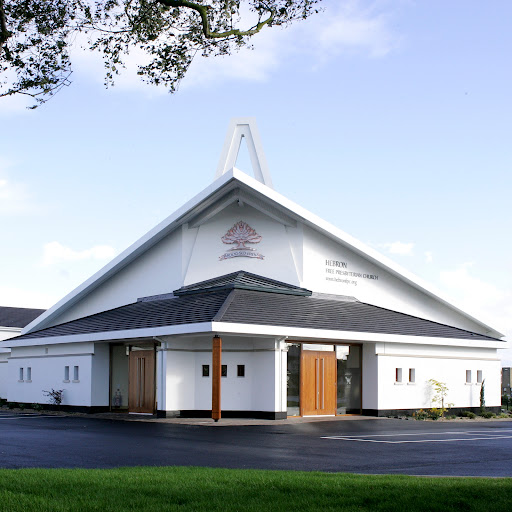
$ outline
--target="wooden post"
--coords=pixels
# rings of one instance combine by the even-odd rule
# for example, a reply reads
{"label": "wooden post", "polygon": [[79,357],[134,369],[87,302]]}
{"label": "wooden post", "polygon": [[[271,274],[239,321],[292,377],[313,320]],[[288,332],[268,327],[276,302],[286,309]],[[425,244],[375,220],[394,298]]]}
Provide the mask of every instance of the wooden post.
{"label": "wooden post", "polygon": [[217,335],[213,337],[212,350],[212,419],[217,422],[221,417],[221,366],[222,344],[222,339]]}

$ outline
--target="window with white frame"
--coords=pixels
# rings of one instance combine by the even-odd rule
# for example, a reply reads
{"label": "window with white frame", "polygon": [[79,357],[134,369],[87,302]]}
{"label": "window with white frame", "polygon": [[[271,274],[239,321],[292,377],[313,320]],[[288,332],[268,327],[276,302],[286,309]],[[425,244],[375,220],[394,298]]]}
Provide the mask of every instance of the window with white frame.
{"label": "window with white frame", "polygon": [[79,380],[79,366],[74,366],[73,379],[74,382],[78,382]]}
{"label": "window with white frame", "polygon": [[415,368],[409,368],[409,383],[415,383]]}
{"label": "window with white frame", "polygon": [[395,375],[395,382],[400,383],[402,382],[402,368],[396,368]]}
{"label": "window with white frame", "polygon": [[19,380],[20,382],[24,380],[24,368],[20,367],[22,368],[19,368]]}
{"label": "window with white frame", "polygon": [[472,374],[471,370],[466,370],[466,383],[469,384],[472,382],[472,377],[471,372]]}
{"label": "window with white frame", "polygon": [[477,370],[477,383],[482,383],[483,379],[483,374],[482,370]]}
{"label": "window with white frame", "polygon": [[64,369],[64,382],[69,382],[69,370],[70,370],[69,366],[65,366]]}
{"label": "window with white frame", "polygon": [[31,382],[32,378],[31,369],[31,367],[27,367],[26,376],[26,378],[27,382]]}

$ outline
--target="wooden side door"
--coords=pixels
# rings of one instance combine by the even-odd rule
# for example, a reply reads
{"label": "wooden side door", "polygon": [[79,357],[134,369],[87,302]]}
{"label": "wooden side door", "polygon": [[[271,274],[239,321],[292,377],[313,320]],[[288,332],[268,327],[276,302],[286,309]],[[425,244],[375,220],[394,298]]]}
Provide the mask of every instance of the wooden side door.
{"label": "wooden side door", "polygon": [[131,350],[129,358],[129,395],[128,400],[129,404],[129,412],[138,413],[154,413],[155,407],[155,349],[147,350]]}
{"label": "wooden side door", "polygon": [[336,411],[336,357],[335,352],[315,351],[303,350],[301,360],[301,413],[303,416],[312,415],[335,415]]}

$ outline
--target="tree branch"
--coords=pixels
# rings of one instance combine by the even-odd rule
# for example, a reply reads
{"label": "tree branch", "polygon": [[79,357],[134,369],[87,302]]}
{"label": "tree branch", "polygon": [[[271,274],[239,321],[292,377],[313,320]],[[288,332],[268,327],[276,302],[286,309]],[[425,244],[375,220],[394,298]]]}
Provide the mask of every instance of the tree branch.
{"label": "tree branch", "polygon": [[211,32],[210,25],[207,14],[208,10],[208,6],[199,4],[186,0],[156,0],[160,3],[169,7],[185,7],[196,11],[201,17],[203,33],[206,38],[226,38],[232,36],[251,36],[261,31],[264,26],[273,21],[275,14],[273,10],[269,10],[270,13],[267,19],[259,22],[253,27],[247,30],[232,29],[224,32]]}
{"label": "tree branch", "polygon": [[4,46],[5,55],[7,60],[12,60],[12,57],[8,47],[5,44],[12,34],[7,27],[7,22],[4,9],[4,0],[0,0],[0,46]]}

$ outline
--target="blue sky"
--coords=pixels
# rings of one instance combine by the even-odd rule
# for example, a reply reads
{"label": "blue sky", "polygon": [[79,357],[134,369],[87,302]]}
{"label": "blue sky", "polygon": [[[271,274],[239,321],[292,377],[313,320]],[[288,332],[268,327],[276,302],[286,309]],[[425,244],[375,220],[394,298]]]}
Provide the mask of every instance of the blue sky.
{"label": "blue sky", "polygon": [[[508,1],[346,1],[323,0],[324,13],[287,29],[272,29],[254,38],[254,48],[226,58],[196,60],[176,95],[142,84],[132,70],[139,56],[133,56],[115,88],[104,89],[101,61],[76,49],[73,84],[36,111],[25,109],[24,98],[0,99],[0,232],[3,240],[0,276],[0,305],[49,307],[212,181],[230,117],[256,116],[275,189],[353,236],[379,250],[512,339],[512,255],[510,194],[512,190],[512,69],[510,65],[512,3]],[[512,364],[510,351],[504,361]]]}

